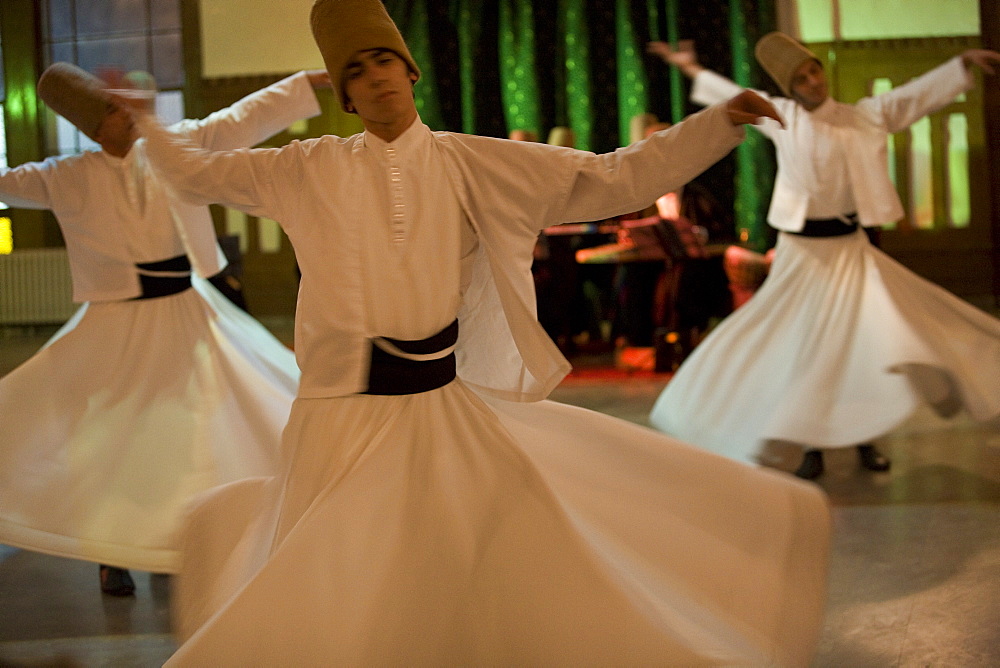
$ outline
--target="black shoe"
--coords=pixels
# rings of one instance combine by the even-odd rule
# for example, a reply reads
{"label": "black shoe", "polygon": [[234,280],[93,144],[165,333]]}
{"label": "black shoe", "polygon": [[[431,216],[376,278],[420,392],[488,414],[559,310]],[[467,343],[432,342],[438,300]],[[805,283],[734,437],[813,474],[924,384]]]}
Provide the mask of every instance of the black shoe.
{"label": "black shoe", "polygon": [[803,479],[811,480],[817,478],[824,472],[824,464],[823,455],[821,451],[813,449],[805,452],[803,460],[794,475]]}
{"label": "black shoe", "polygon": [[862,466],[866,469],[872,471],[881,472],[888,471],[891,466],[891,461],[877,450],[874,446],[870,444],[857,446],[859,458]]}
{"label": "black shoe", "polygon": [[101,591],[108,595],[121,597],[133,595],[135,590],[135,584],[128,570],[104,565],[101,565],[99,570]]}

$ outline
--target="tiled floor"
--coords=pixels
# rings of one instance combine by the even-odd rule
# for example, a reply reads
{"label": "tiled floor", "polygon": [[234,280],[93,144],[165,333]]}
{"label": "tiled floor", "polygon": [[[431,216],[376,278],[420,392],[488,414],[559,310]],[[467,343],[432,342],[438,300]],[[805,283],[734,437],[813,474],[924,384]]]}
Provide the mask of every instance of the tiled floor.
{"label": "tiled floor", "polygon": [[[885,666],[1000,666],[1000,431],[973,425],[963,419],[946,423],[923,413],[878,444],[895,460],[891,473],[871,474],[860,469],[851,450],[827,454],[827,472],[819,481],[834,505],[835,534],[826,622],[814,666],[880,667]],[[173,650],[168,621],[169,578],[136,573],[138,592],[134,599],[103,598],[97,589],[97,566],[0,547],[0,667],[158,667]],[[567,380],[552,398],[642,423],[667,377],[637,376],[627,379],[583,377]],[[0,374],[5,373],[38,349],[48,332],[40,331],[31,336],[0,334]],[[795,458],[790,452],[786,468],[794,468]]]}

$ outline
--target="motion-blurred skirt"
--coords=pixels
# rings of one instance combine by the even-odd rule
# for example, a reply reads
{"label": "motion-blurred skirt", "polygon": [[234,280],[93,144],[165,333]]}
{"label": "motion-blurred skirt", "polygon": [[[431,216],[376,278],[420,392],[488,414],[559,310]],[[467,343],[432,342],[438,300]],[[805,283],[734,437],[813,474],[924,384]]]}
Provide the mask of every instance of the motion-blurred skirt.
{"label": "motion-blurred skirt", "polygon": [[649,419],[656,427],[687,442],[739,460],[766,461],[769,443],[782,442],[824,448],[845,447],[868,442],[894,429],[926,401],[941,416],[951,416],[964,408],[976,421],[988,421],[1000,414],[1000,321],[916,275],[870,244],[863,230],[849,235],[817,238],[781,233],[770,275],[752,299],[721,323],[681,366],[656,403]]}
{"label": "motion-blurred skirt", "polygon": [[185,642],[167,665],[211,666],[702,665],[807,665],[815,649],[824,610],[829,521],[825,496],[815,487],[779,473],[739,464],[685,445],[652,430],[586,410],[551,402],[517,403],[481,398],[457,379],[442,388],[414,395],[297,399],[284,438],[285,472],[283,476],[238,482],[206,493],[194,513],[175,594],[175,628]]}
{"label": "motion-blurred skirt", "polygon": [[210,487],[247,477],[276,474],[280,436],[297,388],[299,373],[292,353],[255,320],[232,304],[206,282],[195,279],[196,288],[156,299],[87,304],[34,356],[0,380],[0,543],[51,554],[155,572],[174,572],[178,569],[181,520],[191,497]]}

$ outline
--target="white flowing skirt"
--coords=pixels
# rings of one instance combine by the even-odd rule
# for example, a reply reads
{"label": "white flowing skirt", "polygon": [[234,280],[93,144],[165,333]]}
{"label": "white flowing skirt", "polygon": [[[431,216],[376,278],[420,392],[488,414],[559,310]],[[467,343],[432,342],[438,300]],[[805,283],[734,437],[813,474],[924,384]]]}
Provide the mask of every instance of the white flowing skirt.
{"label": "white flowing skirt", "polygon": [[914,274],[869,243],[863,230],[847,236],[818,239],[781,233],[771,273],[757,294],[718,326],[682,365],[656,402],[649,419],[654,426],[685,441],[741,461],[766,462],[772,441],[824,448],[855,446],[884,435],[912,415],[923,401],[943,417],[951,416],[963,408],[977,421],[988,421],[1000,414],[1000,321]]}
{"label": "white flowing skirt", "polygon": [[589,411],[548,401],[526,404],[482,399],[457,380],[440,389],[415,395],[296,399],[284,437],[285,475],[234,483],[205,493],[192,517],[175,594],[175,627],[183,644],[167,665],[192,666],[718,665],[807,665],[817,642],[825,600],[829,521],[826,498],[817,488],[780,473],[747,466],[692,448],[654,431]]}
{"label": "white flowing skirt", "polygon": [[278,471],[280,435],[297,388],[299,373],[292,353],[254,319],[233,305],[207,282],[196,280],[196,288],[171,296],[147,300],[86,304],[37,354],[0,380],[0,543],[51,554],[155,572],[175,572],[179,564],[179,541],[184,511],[193,496],[210,487],[250,476],[273,475]]}

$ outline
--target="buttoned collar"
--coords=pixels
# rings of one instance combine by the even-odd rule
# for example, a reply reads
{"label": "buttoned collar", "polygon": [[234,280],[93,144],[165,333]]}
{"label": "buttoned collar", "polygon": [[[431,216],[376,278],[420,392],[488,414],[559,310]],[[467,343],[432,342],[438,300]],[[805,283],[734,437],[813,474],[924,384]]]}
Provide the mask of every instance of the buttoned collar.
{"label": "buttoned collar", "polygon": [[370,148],[378,152],[382,153],[391,148],[400,153],[410,152],[429,140],[430,136],[429,128],[420,121],[418,116],[413,122],[401,135],[391,142],[387,142],[373,133],[366,130],[363,135],[365,147]]}

